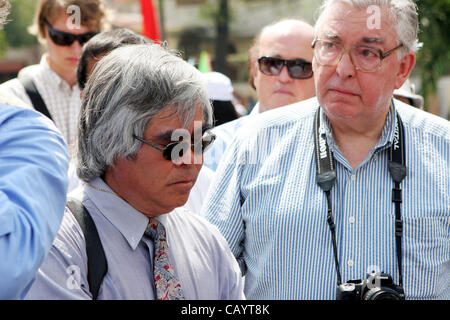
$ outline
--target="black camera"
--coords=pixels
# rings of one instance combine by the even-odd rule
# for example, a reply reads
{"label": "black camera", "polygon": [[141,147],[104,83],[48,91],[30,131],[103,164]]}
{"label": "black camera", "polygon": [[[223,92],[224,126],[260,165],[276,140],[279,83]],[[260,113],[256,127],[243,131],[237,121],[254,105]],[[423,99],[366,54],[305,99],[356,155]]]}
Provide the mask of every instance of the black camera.
{"label": "black camera", "polygon": [[341,284],[337,287],[336,296],[336,300],[404,300],[405,298],[404,291],[402,287],[395,284],[390,275],[383,273],[371,273],[363,280],[351,280],[345,283]]}

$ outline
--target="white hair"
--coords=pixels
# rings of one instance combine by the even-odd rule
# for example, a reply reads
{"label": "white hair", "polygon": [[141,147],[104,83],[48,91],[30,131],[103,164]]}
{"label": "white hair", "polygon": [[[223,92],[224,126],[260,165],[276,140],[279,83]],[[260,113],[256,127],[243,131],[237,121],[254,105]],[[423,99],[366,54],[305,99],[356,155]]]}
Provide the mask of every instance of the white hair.
{"label": "white hair", "polygon": [[351,6],[356,9],[363,10],[372,5],[387,9],[392,19],[396,24],[396,29],[398,42],[403,44],[403,46],[399,51],[399,58],[403,57],[406,53],[412,51],[416,52],[422,45],[417,39],[419,30],[418,14],[416,4],[411,0],[324,0],[319,10],[319,15],[315,27],[315,32],[317,36],[323,21],[330,11],[331,7],[336,3],[344,3]]}
{"label": "white hair", "polygon": [[1,29],[3,24],[7,22],[7,17],[9,13],[10,5],[8,1],[6,0],[0,0],[0,29]]}

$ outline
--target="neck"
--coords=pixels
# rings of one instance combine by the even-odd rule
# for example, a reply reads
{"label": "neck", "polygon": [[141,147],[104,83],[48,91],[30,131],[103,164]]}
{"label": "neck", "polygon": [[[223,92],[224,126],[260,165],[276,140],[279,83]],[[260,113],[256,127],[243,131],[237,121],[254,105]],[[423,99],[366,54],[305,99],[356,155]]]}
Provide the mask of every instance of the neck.
{"label": "neck", "polygon": [[358,122],[359,123],[354,125],[330,120],[333,131],[334,138],[342,153],[348,161],[354,171],[365,159],[366,159],[369,153],[378,142],[381,136],[385,123],[385,117],[380,121],[373,120],[369,122],[371,124]]}
{"label": "neck", "polygon": [[144,215],[148,217],[152,217],[161,215],[170,211],[155,205],[149,205],[141,196],[142,193],[131,187],[126,177],[131,175],[126,172],[121,172],[117,170],[112,166],[108,166],[103,177],[104,182],[113,190],[115,194],[134,208]]}
{"label": "neck", "polygon": [[67,71],[60,68],[54,64],[48,56],[47,57],[47,61],[50,68],[56,73],[66,82],[67,82],[70,87],[73,87],[76,83],[77,82],[76,78],[76,74],[75,70],[70,71],[72,72],[67,72]]}

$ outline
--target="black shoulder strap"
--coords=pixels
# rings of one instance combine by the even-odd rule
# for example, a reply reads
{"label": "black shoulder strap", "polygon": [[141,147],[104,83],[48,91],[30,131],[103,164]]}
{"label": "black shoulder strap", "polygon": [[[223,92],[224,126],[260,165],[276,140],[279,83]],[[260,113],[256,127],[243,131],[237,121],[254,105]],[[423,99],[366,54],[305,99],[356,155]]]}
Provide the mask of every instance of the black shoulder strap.
{"label": "black shoulder strap", "polygon": [[334,220],[332,211],[331,198],[331,190],[336,181],[336,171],[334,167],[334,157],[325,139],[321,137],[319,132],[320,122],[320,109],[319,107],[315,114],[314,129],[314,151],[316,162],[316,181],[320,188],[325,192],[327,200],[327,222],[329,226],[331,234],[335,262],[335,266],[337,277],[337,286],[341,285],[342,281],[339,264]]}
{"label": "black shoulder strap", "polygon": [[102,281],[107,272],[107,262],[103,247],[97,231],[97,229],[93,220],[89,213],[79,200],[72,198],[67,198],[67,206],[74,216],[79,224],[83,232],[85,237],[88,262],[88,280],[91,292],[93,296],[93,300],[96,300],[97,298]]}
{"label": "black shoulder strap", "polygon": [[20,73],[18,77],[19,80],[24,87],[28,96],[29,96],[35,110],[38,111],[46,116],[50,119],[53,120],[44,101],[43,100],[36,87],[34,82],[30,76],[23,73]]}
{"label": "black shoulder strap", "polygon": [[395,226],[396,246],[399,274],[399,285],[403,286],[402,267],[402,240],[403,226],[401,216],[402,190],[399,185],[406,176],[407,171],[405,155],[405,136],[403,124],[398,113],[397,114],[397,122],[394,134],[393,144],[390,149],[389,156],[388,168],[392,178],[394,181],[394,187],[392,190],[392,200],[395,205]]}

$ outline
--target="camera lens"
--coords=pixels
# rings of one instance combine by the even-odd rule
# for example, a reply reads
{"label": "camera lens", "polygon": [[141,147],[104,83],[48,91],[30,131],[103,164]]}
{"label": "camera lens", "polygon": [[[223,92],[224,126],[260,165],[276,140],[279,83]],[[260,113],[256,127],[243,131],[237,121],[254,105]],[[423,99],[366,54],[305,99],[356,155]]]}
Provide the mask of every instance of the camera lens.
{"label": "camera lens", "polygon": [[364,300],[403,300],[401,296],[396,291],[386,287],[377,287],[369,290],[364,294],[363,299]]}

